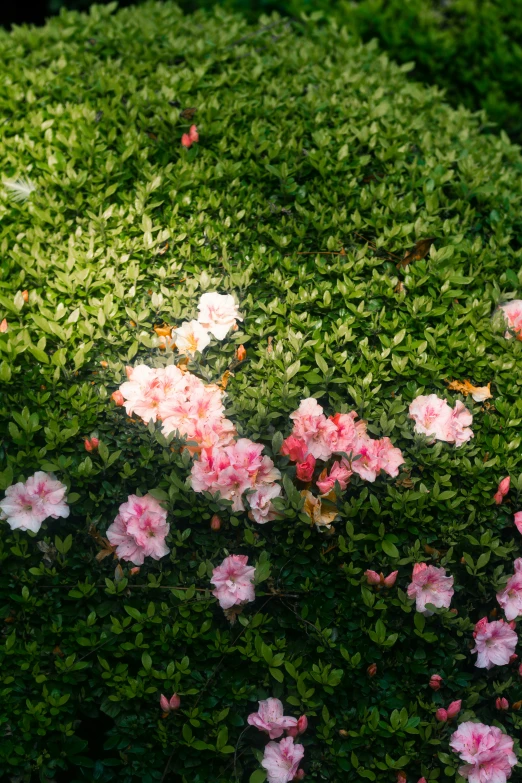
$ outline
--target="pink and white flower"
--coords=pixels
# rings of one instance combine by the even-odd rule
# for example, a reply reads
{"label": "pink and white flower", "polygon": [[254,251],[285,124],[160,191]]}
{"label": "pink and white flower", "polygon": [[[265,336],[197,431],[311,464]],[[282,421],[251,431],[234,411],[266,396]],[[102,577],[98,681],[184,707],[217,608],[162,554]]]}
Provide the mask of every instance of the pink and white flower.
{"label": "pink and white flower", "polygon": [[497,594],[497,601],[503,609],[507,620],[511,621],[522,615],[522,558],[517,558],[514,563],[515,573],[509,579],[504,589]]}
{"label": "pink and white flower", "polygon": [[143,565],[145,557],[149,556],[156,560],[168,554],[170,550],[164,542],[170,528],[166,521],[167,513],[161,506],[157,500],[147,493],[143,498],[131,494],[125,503],[120,506],[119,512],[114,521],[109,527],[106,534],[109,541],[116,549],[116,555],[121,559],[139,565]]}
{"label": "pink and white flower", "polygon": [[267,772],[267,779],[268,783],[288,783],[292,781],[298,771],[299,765],[304,755],[304,747],[300,744],[294,744],[294,739],[291,737],[286,737],[278,743],[274,742],[270,742],[265,746],[264,757],[261,764]]}
{"label": "pink and white flower", "polygon": [[248,724],[253,726],[267,733],[271,739],[276,739],[282,736],[285,730],[292,727],[297,727],[298,722],[296,718],[283,715],[283,703],[278,698],[267,698],[269,699],[259,701],[258,712],[250,714],[247,719]]}
{"label": "pink and white flower", "polygon": [[39,470],[25,482],[20,482],[7,488],[5,493],[5,497],[0,503],[0,518],[7,521],[11,529],[30,530],[36,534],[39,530],[43,521],[49,517],[56,519],[60,517],[65,518],[69,516],[70,510],[65,499],[66,486],[49,474]]}
{"label": "pink and white flower", "polygon": [[454,593],[453,586],[453,576],[446,576],[446,570],[442,567],[437,567],[423,563],[416,563],[413,568],[412,581],[408,587],[407,591],[408,597],[416,599],[416,610],[426,615],[433,614],[425,608],[428,603],[438,608],[449,607]]}
{"label": "pink and white flower", "polygon": [[173,337],[177,348],[180,353],[192,356],[197,352],[202,353],[205,348],[210,344],[210,337],[207,330],[195,319],[189,322],[185,322],[177,329],[173,333]]}
{"label": "pink and white flower", "polygon": [[474,633],[475,641],[475,646],[470,652],[478,653],[475,667],[489,669],[496,665],[507,665],[510,661],[510,657],[514,654],[518,639],[516,632],[503,620],[488,622],[485,617],[476,624]]}
{"label": "pink and white flower", "polygon": [[255,589],[253,583],[255,572],[255,567],[247,565],[249,556],[237,555],[230,555],[224,559],[220,565],[213,569],[211,581],[215,588],[212,593],[218,600],[221,607],[225,610],[233,606],[255,601]]}
{"label": "pink and white flower", "polygon": [[454,443],[457,448],[474,436],[470,426],[472,422],[472,415],[461,401],[456,401],[453,410],[445,400],[439,398],[434,394],[430,395],[420,395],[411,402],[409,409],[409,415],[415,422],[415,432],[419,433],[438,440]]}
{"label": "pink and white flower", "polygon": [[346,489],[352,472],[349,467],[347,462],[343,458],[343,461],[335,461],[331,466],[329,474],[317,480],[317,485],[322,495],[327,495],[334,487],[336,482],[338,482],[342,490]]}
{"label": "pink and white flower", "polygon": [[505,304],[499,306],[503,314],[508,327],[504,335],[505,338],[510,339],[513,337],[512,331],[514,332],[517,339],[521,339],[522,335],[522,300],[513,300]]}
{"label": "pink and white flower", "polygon": [[281,495],[281,485],[275,484],[262,485],[247,497],[250,508],[249,517],[259,524],[263,524],[273,520],[277,517],[277,513],[271,500]]}
{"label": "pink and white flower", "polygon": [[218,340],[222,340],[226,337],[230,330],[234,328],[237,320],[243,320],[238,311],[238,307],[232,295],[222,295],[215,292],[202,294],[198,306],[199,313],[198,318],[199,323]]}
{"label": "pink and white flower", "polygon": [[513,751],[513,739],[496,727],[469,721],[460,724],[457,730],[450,739],[450,746],[466,764],[459,768],[459,774],[473,783],[504,783],[511,775],[512,767],[516,765],[518,759]]}

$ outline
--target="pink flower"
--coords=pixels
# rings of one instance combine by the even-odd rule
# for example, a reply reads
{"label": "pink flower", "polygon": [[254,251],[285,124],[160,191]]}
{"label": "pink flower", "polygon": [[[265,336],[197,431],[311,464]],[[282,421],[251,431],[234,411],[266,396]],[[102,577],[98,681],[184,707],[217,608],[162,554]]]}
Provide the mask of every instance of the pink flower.
{"label": "pink flower", "polygon": [[169,700],[161,693],[160,700],[160,705],[164,712],[169,713],[167,712],[173,711],[179,709],[180,705],[180,699],[178,695],[174,693]]}
{"label": "pink flower", "polygon": [[255,574],[255,567],[247,565],[249,556],[237,555],[230,555],[217,567],[213,569],[211,583],[216,587],[212,593],[218,600],[221,607],[225,610],[237,605],[255,600],[255,591],[253,581]]}
{"label": "pink flower", "polygon": [[522,511],[521,511],[514,513],[514,522],[516,526],[518,531],[522,534]]}
{"label": "pink flower", "polygon": [[180,353],[192,356],[197,352],[202,353],[205,348],[210,344],[210,337],[206,329],[195,319],[189,322],[185,322],[177,329],[173,333],[173,338]]}
{"label": "pink flower", "polygon": [[449,608],[454,591],[453,588],[453,576],[446,576],[446,570],[442,567],[439,568],[425,563],[416,563],[413,568],[412,581],[408,587],[407,591],[408,597],[416,599],[416,610],[426,615],[432,614],[426,608],[426,604],[431,604],[438,608],[444,607]]}
{"label": "pink flower", "polygon": [[343,452],[348,455],[354,451],[357,438],[365,434],[365,422],[354,423],[358,415],[353,411],[345,414],[337,413],[333,416],[329,417],[336,427],[335,440],[333,451],[338,452]]}
{"label": "pink flower", "polygon": [[379,442],[365,435],[357,439],[354,449],[354,456],[358,456],[358,459],[351,461],[351,467],[353,472],[358,474],[361,479],[372,482],[375,481],[380,470]]}
{"label": "pink flower", "polygon": [[253,493],[248,496],[248,502],[251,510],[249,515],[253,520],[259,524],[263,524],[267,522],[271,521],[277,517],[277,513],[272,503],[273,499],[281,494],[281,486],[278,484],[272,484],[270,485],[262,485]]}
{"label": "pink flower", "polygon": [[301,401],[298,409],[289,416],[294,421],[293,435],[301,439],[306,443],[307,451],[317,459],[328,460],[332,453],[332,440],[336,440],[337,428],[333,421],[324,417],[323,410],[315,398],[308,398]]}
{"label": "pink flower", "polygon": [[278,743],[274,742],[270,742],[265,746],[264,757],[261,764],[267,772],[267,779],[268,783],[290,783],[298,771],[299,764],[304,755],[304,748],[301,744],[294,745],[294,739],[291,737],[286,737]]}
{"label": "pink flower", "polygon": [[117,390],[112,393],[111,398],[117,406],[121,406],[123,405],[125,400],[124,399],[123,395],[120,390]]}
{"label": "pink flower", "polygon": [[7,488],[5,493],[5,497],[0,503],[0,518],[6,520],[11,529],[29,530],[35,533],[39,531],[42,523],[46,518],[50,517],[55,519],[59,517],[65,518],[69,516],[70,510],[65,499],[66,486],[43,471],[38,471],[24,483],[20,482]]}
{"label": "pink flower", "polygon": [[307,448],[306,444],[303,440],[292,435],[284,440],[280,450],[281,455],[288,456],[291,462],[303,462],[307,455]]}
{"label": "pink flower", "polygon": [[116,547],[116,553],[119,559],[132,562],[136,565],[143,565],[145,557],[149,556],[156,560],[168,554],[170,550],[165,543],[165,539],[169,531],[169,526],[166,521],[167,513],[161,506],[157,500],[147,493],[143,498],[131,494],[125,503],[120,505],[119,512],[114,521],[109,527],[106,534],[111,544]]}
{"label": "pink flower", "polygon": [[230,330],[236,326],[236,320],[244,320],[239,314],[237,305],[232,295],[222,295],[215,292],[210,293],[204,293],[201,297],[198,306],[199,313],[198,318],[199,323],[218,340],[222,340],[226,337]]}
{"label": "pink flower", "polygon": [[522,333],[522,300],[513,300],[500,306],[507,324],[508,328],[504,335],[505,338],[510,339],[513,337],[512,331],[519,340]]}
{"label": "pink flower", "polygon": [[305,714],[299,717],[296,725],[288,728],[286,732],[288,736],[294,737],[298,736],[304,733],[308,726],[308,720]]}
{"label": "pink flower", "polygon": [[447,714],[449,720],[457,716],[461,709],[462,700],[457,700],[452,702],[451,702],[447,709]]}
{"label": "pink flower", "polygon": [[270,739],[275,739],[281,737],[285,729],[297,728],[298,723],[297,719],[283,714],[283,704],[278,698],[269,698],[268,699],[259,701],[258,712],[250,714],[247,719],[248,724],[268,733]]}
{"label": "pink flower", "polygon": [[459,768],[459,774],[468,779],[472,783],[504,783],[511,774],[511,768],[518,762],[513,750],[513,739],[496,727],[468,721],[461,724],[451,737],[450,745],[455,752],[459,753],[461,759],[468,763]]}
{"label": "pink flower", "polygon": [[496,700],[495,705],[497,710],[508,710],[509,708],[509,703],[505,697],[500,698],[499,696]]}
{"label": "pink flower", "polygon": [[211,519],[211,523],[210,524],[211,530],[215,531],[219,531],[221,527],[221,518],[216,514],[214,514]]}
{"label": "pink flower", "polygon": [[342,490],[346,489],[347,485],[352,474],[347,462],[344,459],[343,462],[335,461],[330,468],[330,473],[325,477],[316,482],[321,494],[326,495],[334,488],[336,481],[338,482]]}
{"label": "pink flower", "polygon": [[418,781],[418,783],[427,783],[426,779],[423,777],[421,777]]}
{"label": "pink flower", "polygon": [[439,398],[434,394],[425,396],[421,395],[414,399],[410,405],[409,410],[410,418],[415,419],[415,432],[431,436],[435,439],[454,443],[457,448],[474,436],[469,428],[472,423],[472,415],[461,401],[456,401],[453,410],[445,400]]}
{"label": "pink flower", "polygon": [[497,593],[497,600],[504,611],[507,620],[510,621],[522,615],[522,558],[517,558],[514,563],[515,571],[514,575],[510,577],[505,587],[501,592]]}
{"label": "pink flower", "polygon": [[429,685],[433,690],[438,691],[441,687],[443,682],[443,678],[439,675],[435,674],[430,677]]}
{"label": "pink flower", "polygon": [[398,571],[391,572],[387,577],[384,577],[383,573],[378,574],[374,571],[369,569],[364,574],[367,578],[368,583],[372,585],[377,585],[384,586],[388,588],[392,587],[395,583],[398,573]]}
{"label": "pink flower", "polygon": [[475,647],[470,651],[473,653],[478,653],[477,660],[475,664],[476,667],[489,669],[496,665],[508,665],[510,657],[514,652],[518,641],[517,633],[509,627],[509,625],[502,620],[489,622],[484,618],[475,625]]}
{"label": "pink flower", "polygon": [[396,477],[399,472],[399,468],[404,462],[402,451],[398,448],[394,447],[390,439],[385,437],[377,441],[376,440],[377,460],[379,465],[379,469],[391,476]]}
{"label": "pink flower", "polygon": [[472,415],[466,407],[461,401],[456,400],[451,416],[449,425],[450,427],[450,442],[454,442],[456,447],[459,447],[469,440],[473,437],[473,433],[469,426],[472,424],[473,419]]}
{"label": "pink flower", "polygon": [[369,569],[363,573],[367,578],[368,583],[372,585],[376,585],[381,583],[381,576],[376,572],[370,569]]}
{"label": "pink flower", "polygon": [[8,323],[5,317],[1,322],[0,325],[0,333],[6,333],[8,330]]}
{"label": "pink flower", "polygon": [[496,504],[500,504],[503,502],[503,498],[508,494],[510,486],[510,476],[507,476],[499,482],[498,488],[496,494],[495,492],[494,499]]}
{"label": "pink flower", "polygon": [[189,133],[184,133],[181,138],[181,144],[187,149],[191,147],[193,143],[199,142],[199,135],[197,131],[197,126],[193,124],[190,128]]}
{"label": "pink flower", "polygon": [[316,462],[316,458],[311,454],[309,454],[304,462],[298,463],[296,466],[296,475],[299,480],[305,482],[309,482],[312,480]]}
{"label": "pink flower", "polygon": [[443,708],[438,708],[435,714],[436,719],[441,722],[446,722],[448,718],[448,716],[447,711]]}

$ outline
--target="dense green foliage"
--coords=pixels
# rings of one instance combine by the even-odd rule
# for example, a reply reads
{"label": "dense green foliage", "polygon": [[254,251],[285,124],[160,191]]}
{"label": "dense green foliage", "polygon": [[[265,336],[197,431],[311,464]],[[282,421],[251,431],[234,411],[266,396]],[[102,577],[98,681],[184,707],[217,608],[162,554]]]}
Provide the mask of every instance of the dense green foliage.
{"label": "dense green foliage", "polygon": [[[253,22],[260,14],[275,11],[298,19],[302,13],[321,12],[326,15],[332,15],[366,42],[376,38],[388,55],[402,63],[414,62],[413,78],[444,88],[452,105],[462,104],[473,110],[485,109],[493,126],[505,130],[518,144],[522,139],[522,108],[519,101],[522,90],[522,0],[452,0],[343,0],[337,3],[330,0],[226,0],[222,5],[245,14]],[[49,0],[49,11],[55,12],[62,7],[87,9],[92,0]],[[181,0],[180,5],[187,13],[196,7],[211,8],[216,0]],[[130,0],[122,0],[127,6]]]}
{"label": "dense green foliage", "polygon": [[[10,331],[0,335],[1,488],[42,469],[51,470],[70,486],[71,518],[46,521],[37,537],[1,526],[0,775],[17,780],[220,783],[257,780],[264,736],[245,724],[259,697],[279,696],[290,714],[308,714],[305,767],[309,781],[393,780],[402,767],[410,780],[452,778],[458,763],[446,744],[451,729],[434,721],[435,708],[462,697],[464,717],[496,723],[495,696],[522,699],[516,668],[476,669],[470,651],[473,624],[496,606],[495,594],[522,548],[511,514],[520,508],[522,342],[505,340],[490,317],[499,301],[521,296],[521,158],[506,138],[483,135],[480,119],[445,105],[437,88],[420,88],[373,46],[361,46],[333,25],[283,23],[261,32],[220,11],[186,17],[167,3],[120,11],[96,7],[87,18],[70,11],[40,30],[20,29],[1,39],[1,152],[5,176],[29,175],[38,188],[24,204],[0,195],[0,318],[7,317]],[[154,429],[132,422],[109,400],[129,363],[166,361],[155,345],[153,325],[193,317],[198,296],[207,289],[234,293],[246,320],[231,340],[207,350],[198,374],[219,380],[240,342],[248,348],[247,360],[229,381],[227,412],[244,434],[272,449],[273,435],[290,433],[289,414],[304,396],[316,395],[329,413],[356,408],[374,436],[388,435],[407,457],[398,480],[382,477],[370,486],[353,477],[330,535],[310,529],[291,490],[284,519],[260,527],[187,488],[188,461]],[[112,558],[99,562],[91,525],[103,534],[129,492],[153,490],[169,505],[171,555],[117,581]],[[455,401],[444,382],[454,378],[494,384],[491,408],[468,401],[476,437],[459,449],[415,435],[406,409],[416,394],[435,392]],[[270,575],[232,629],[209,592],[209,570],[231,552],[270,563]],[[414,561],[444,564],[455,577],[454,608],[427,618],[415,613],[405,593]],[[437,237],[428,257],[398,272],[393,259],[421,237]],[[363,571],[400,569],[396,587],[380,595],[365,584]],[[185,107],[196,107],[200,143],[185,151],[180,145]],[[182,710],[162,721],[158,694],[181,693]],[[512,475],[509,502],[499,507],[492,500],[499,478]],[[522,721],[513,711],[501,715],[506,730],[517,738]],[[105,447],[87,456],[82,438],[96,433]],[[437,694],[428,688],[429,675],[438,672],[446,683]],[[209,518],[218,510],[224,520],[221,532],[210,531]],[[290,488],[294,468],[274,454]]]}

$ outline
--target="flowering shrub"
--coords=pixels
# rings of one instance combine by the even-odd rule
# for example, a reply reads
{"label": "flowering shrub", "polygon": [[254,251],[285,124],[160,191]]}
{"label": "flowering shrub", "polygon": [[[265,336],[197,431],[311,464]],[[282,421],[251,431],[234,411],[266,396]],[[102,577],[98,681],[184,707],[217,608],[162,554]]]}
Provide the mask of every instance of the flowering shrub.
{"label": "flowering shrub", "polygon": [[[521,497],[522,346],[502,306],[521,298],[519,152],[504,139],[485,138],[475,118],[442,104],[439,93],[409,84],[401,70],[333,25],[283,23],[267,35],[220,11],[187,19],[168,3],[119,12],[95,8],[88,18],[66,13],[41,30],[14,30],[1,49],[4,177],[32,185],[1,190],[0,403],[1,694],[0,777],[13,780],[221,783],[276,781],[446,781],[461,773],[475,783],[504,783],[517,760],[522,694],[518,640]],[[195,123],[199,140],[188,148],[180,142]],[[411,249],[430,236],[426,254]]]}

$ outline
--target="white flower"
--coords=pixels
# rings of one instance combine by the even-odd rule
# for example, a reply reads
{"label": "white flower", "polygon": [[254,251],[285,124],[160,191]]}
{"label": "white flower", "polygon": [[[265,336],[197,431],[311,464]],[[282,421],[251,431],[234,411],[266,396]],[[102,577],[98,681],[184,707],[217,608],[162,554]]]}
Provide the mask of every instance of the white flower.
{"label": "white flower", "polygon": [[198,351],[201,353],[210,344],[210,337],[207,330],[196,320],[188,322],[184,322],[181,327],[174,331],[173,334],[179,352],[189,355],[193,355]]}
{"label": "white flower", "polygon": [[215,292],[202,294],[198,307],[199,312],[198,319],[199,323],[213,335],[217,340],[223,340],[231,329],[235,326],[237,320],[243,320],[238,311],[238,307],[232,295],[222,295]]}

